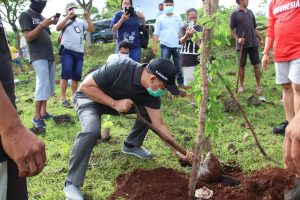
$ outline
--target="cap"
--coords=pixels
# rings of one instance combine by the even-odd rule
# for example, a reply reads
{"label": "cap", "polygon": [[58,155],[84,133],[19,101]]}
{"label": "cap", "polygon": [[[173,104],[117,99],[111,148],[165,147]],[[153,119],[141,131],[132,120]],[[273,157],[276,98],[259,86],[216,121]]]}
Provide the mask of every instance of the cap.
{"label": "cap", "polygon": [[76,8],[78,6],[73,2],[69,2],[71,3],[67,3],[65,9],[68,10],[72,8]]}
{"label": "cap", "polygon": [[177,74],[177,70],[175,66],[169,59],[161,58],[155,58],[154,60],[153,58],[147,66],[147,69],[160,80],[164,82],[166,87],[165,88],[169,90],[173,95],[179,95],[179,90],[176,84],[175,83],[175,78]]}
{"label": "cap", "polygon": [[172,0],[164,0],[164,3],[174,3],[174,1]]}

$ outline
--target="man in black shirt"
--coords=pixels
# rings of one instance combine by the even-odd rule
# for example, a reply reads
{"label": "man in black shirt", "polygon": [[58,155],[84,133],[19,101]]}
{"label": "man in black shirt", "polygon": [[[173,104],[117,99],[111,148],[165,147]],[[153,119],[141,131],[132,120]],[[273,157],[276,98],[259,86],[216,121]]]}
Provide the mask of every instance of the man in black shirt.
{"label": "man in black shirt", "polygon": [[1,16],[0,17],[0,55],[1,53],[0,62],[0,117],[1,115],[0,124],[0,199],[24,200],[28,199],[26,183],[26,179],[23,177],[36,175],[42,170],[46,160],[45,147],[43,143],[30,131],[23,126],[16,110],[15,105],[14,82],[11,65],[11,58],[10,53],[2,23]]}
{"label": "man in black shirt", "polygon": [[[237,52],[242,52],[241,58],[238,59],[240,60],[239,67],[240,87],[238,91],[240,93],[244,92],[244,79],[245,69],[247,58],[247,54],[249,54],[250,59],[253,66],[256,79],[256,93],[258,96],[262,95],[262,90],[260,84],[260,76],[259,63],[260,63],[258,47],[259,45],[257,38],[258,38],[262,46],[264,42],[261,37],[259,32],[256,27],[256,22],[255,17],[252,11],[247,8],[248,4],[248,0],[236,0],[238,7],[231,15],[230,21],[231,35],[236,41]],[[243,46],[243,51],[240,50],[242,44]]]}
{"label": "man in black shirt", "polygon": [[[68,174],[64,190],[67,199],[84,199],[79,189],[83,184],[84,179],[89,159],[93,148],[97,141],[101,127],[101,114],[117,115],[120,113],[135,113],[133,102],[137,105],[140,114],[151,123],[155,127],[163,133],[165,138],[174,140],[171,133],[163,122],[160,109],[160,98],[163,94],[165,88],[175,95],[179,95],[179,90],[175,84],[176,68],[170,60],[162,58],[154,59],[148,64],[143,65],[133,61],[128,58],[120,58],[119,60],[109,62],[104,66],[85,78],[79,88],[79,90],[75,95],[74,101],[77,112],[81,122],[82,130],[76,137],[71,154]],[[122,152],[126,154],[131,154],[143,159],[148,159],[152,158],[152,154],[143,147],[142,145],[148,129],[146,125],[140,121],[136,120],[133,127],[122,148]],[[194,154],[190,152],[185,155],[175,152],[181,159],[192,162]]]}

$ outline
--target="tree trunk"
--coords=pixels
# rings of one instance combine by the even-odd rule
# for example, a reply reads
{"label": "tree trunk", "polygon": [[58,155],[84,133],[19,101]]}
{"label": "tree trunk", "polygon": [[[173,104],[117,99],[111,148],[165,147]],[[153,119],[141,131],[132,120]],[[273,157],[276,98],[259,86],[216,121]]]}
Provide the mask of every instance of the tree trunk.
{"label": "tree trunk", "polygon": [[[202,41],[201,42],[201,61],[200,65],[201,69],[201,90],[202,94],[199,115],[199,120],[198,135],[196,143],[195,152],[195,158],[193,162],[192,172],[191,172],[188,189],[188,194],[191,199],[194,197],[196,187],[198,171],[200,166],[202,150],[202,146],[204,138],[205,128],[205,120],[207,112],[208,92],[208,83],[207,60],[207,56],[209,56],[211,51],[210,42],[213,35],[212,29],[207,29],[204,24]],[[205,15],[212,16],[216,12],[218,8],[219,0],[203,0],[204,10]]]}
{"label": "tree trunk", "polygon": [[15,34],[15,37],[16,47],[18,50],[19,55],[22,59],[23,57],[23,53],[20,47],[20,32],[16,25],[15,24],[11,24],[12,27]]}
{"label": "tree trunk", "polygon": [[89,48],[91,45],[91,33],[90,32],[86,32],[86,43]]}

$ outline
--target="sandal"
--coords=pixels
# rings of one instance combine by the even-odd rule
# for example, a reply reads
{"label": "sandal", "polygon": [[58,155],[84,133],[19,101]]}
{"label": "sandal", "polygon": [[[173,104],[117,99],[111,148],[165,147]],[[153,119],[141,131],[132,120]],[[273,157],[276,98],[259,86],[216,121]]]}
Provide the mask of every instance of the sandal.
{"label": "sandal", "polygon": [[244,92],[244,87],[240,87],[238,90],[238,92],[239,94]]}

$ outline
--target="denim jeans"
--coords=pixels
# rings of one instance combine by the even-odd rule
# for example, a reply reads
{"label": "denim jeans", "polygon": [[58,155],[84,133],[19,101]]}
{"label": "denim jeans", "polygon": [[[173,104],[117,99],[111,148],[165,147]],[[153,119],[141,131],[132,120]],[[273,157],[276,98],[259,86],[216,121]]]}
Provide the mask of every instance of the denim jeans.
{"label": "denim jeans", "polygon": [[174,63],[175,67],[176,67],[178,72],[177,73],[177,82],[178,86],[183,86],[184,82],[183,74],[182,71],[182,67],[180,63],[180,48],[171,48],[165,45],[162,44],[160,45],[161,49],[161,57],[163,58],[170,59],[172,54],[172,56]]}

